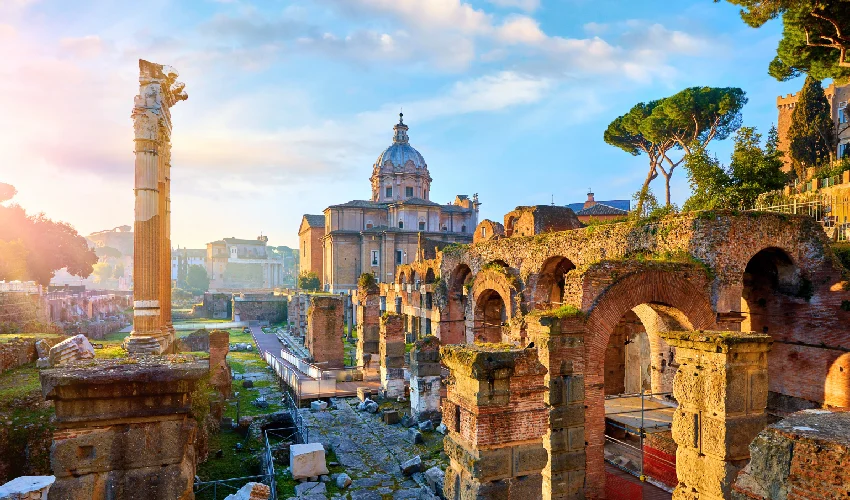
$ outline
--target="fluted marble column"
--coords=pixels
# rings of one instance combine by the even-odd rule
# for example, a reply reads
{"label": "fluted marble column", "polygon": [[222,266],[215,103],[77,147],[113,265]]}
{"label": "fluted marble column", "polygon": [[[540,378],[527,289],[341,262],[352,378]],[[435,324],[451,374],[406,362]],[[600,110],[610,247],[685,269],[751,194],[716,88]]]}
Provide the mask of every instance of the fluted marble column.
{"label": "fluted marble column", "polygon": [[170,326],[170,256],[169,185],[171,119],[170,107],[187,97],[182,83],[176,81],[177,72],[172,68],[140,60],[140,93],[135,98],[132,116],[135,133],[135,201],[134,270],[134,326],[127,347],[131,354],[159,354],[170,351],[173,342],[173,331]]}

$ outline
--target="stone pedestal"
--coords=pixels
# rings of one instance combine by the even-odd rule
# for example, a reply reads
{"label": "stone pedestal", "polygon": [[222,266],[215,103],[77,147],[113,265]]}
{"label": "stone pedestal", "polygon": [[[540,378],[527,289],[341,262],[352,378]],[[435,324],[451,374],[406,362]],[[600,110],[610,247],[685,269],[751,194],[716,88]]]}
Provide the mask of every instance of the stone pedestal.
{"label": "stone pedestal", "polygon": [[40,373],[43,396],[54,401],[57,427],[51,449],[51,468],[57,478],[49,493],[50,500],[87,500],[95,498],[168,500],[193,497],[192,486],[195,474],[195,444],[196,421],[191,416],[191,393],[197,381],[209,372],[208,363],[189,357],[144,356],[138,360],[104,360],[73,363],[67,367],[45,370]]}
{"label": "stone pedestal", "polygon": [[752,333],[695,331],[691,332],[663,332],[662,335],[669,345],[676,348],[676,360],[680,365],[674,379],[673,393],[679,404],[673,418],[672,435],[677,444],[676,465],[678,484],[673,493],[674,500],[718,500],[731,498],[731,486],[740,469],[750,458],[749,445],[765,426],[768,388],[767,356],[772,341],[768,335]]}
{"label": "stone pedestal", "polygon": [[[358,289],[358,303],[356,308],[357,324],[356,362],[358,366],[365,366],[364,354],[371,354],[370,368],[374,369],[378,363],[376,359],[379,353],[380,323],[380,296],[377,289]],[[366,371],[364,368],[364,376],[366,376]]]}
{"label": "stone pedestal", "polygon": [[340,298],[333,296],[321,296],[317,295],[312,297],[307,320],[307,332],[305,343],[314,362],[323,368],[340,368],[344,367],[343,324],[344,307],[343,302]]}
{"label": "stone pedestal", "polygon": [[387,313],[380,318],[379,345],[380,377],[381,387],[386,393],[388,397],[397,397],[404,394],[404,360],[405,350],[403,317],[396,314]]}
{"label": "stone pedestal", "polygon": [[440,420],[441,401],[440,356],[439,350],[441,343],[435,336],[428,336],[415,343],[410,353],[410,399],[412,415],[421,422],[427,420],[436,421]]}
{"label": "stone pedestal", "polygon": [[564,318],[530,315],[526,318],[528,339],[536,345],[540,362],[547,370],[544,382],[548,390],[543,396],[548,411],[547,420],[547,429],[543,437],[543,445],[550,457],[543,471],[542,499],[546,500],[555,499],[583,499],[586,473],[584,383],[584,339],[585,329],[582,317]]}
{"label": "stone pedestal", "polygon": [[447,396],[443,403],[443,421],[448,430],[443,447],[450,460],[450,467],[446,470],[444,490],[446,498],[479,499],[528,499],[540,498],[542,485],[542,471],[548,459],[541,437],[546,433],[548,412],[544,402],[546,369],[538,361],[536,348],[522,349],[503,344],[489,345],[449,345],[441,348],[441,359],[451,372],[447,389]]}

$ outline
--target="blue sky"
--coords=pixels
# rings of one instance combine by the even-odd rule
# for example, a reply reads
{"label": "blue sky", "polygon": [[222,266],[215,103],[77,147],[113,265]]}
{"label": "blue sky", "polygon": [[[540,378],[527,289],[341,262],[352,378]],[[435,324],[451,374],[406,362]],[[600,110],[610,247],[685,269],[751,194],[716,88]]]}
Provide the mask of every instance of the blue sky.
{"label": "blue sky", "polygon": [[[803,80],[779,83],[765,73],[779,37],[778,21],[755,31],[742,23],[734,6],[709,0],[477,0],[145,1],[0,0],[0,109],[6,110],[0,142],[7,161],[0,165],[0,181],[15,184],[21,206],[73,224],[82,234],[133,222],[132,125],[129,116],[137,86],[138,58],[176,67],[190,97],[173,109],[173,242],[194,248],[221,237],[269,235],[271,244],[296,245],[301,214],[320,213],[327,205],[370,197],[369,177],[374,159],[391,142],[392,127],[402,106],[412,143],[424,156],[433,178],[431,199],[444,204],[459,194],[480,194],[483,218],[498,220],[516,205],[578,202],[591,187],[599,199],[630,198],[646,174],[647,162],[605,144],[601,136],[608,123],[636,103],[669,95],[690,85],[739,86],[749,94],[743,121],[765,133],[776,119],[775,96],[798,90]],[[684,171],[678,169],[673,180],[673,201],[681,204],[689,195]],[[727,160],[731,141],[713,143],[712,150]],[[654,191],[664,195],[660,177]]]}

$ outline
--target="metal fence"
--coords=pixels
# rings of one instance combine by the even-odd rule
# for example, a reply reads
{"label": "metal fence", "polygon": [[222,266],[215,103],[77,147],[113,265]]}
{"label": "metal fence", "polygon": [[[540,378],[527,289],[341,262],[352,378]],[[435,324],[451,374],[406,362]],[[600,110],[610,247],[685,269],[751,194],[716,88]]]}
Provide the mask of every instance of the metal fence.
{"label": "metal fence", "polygon": [[850,241],[850,195],[820,195],[814,194],[802,200],[790,198],[783,198],[780,203],[764,206],[755,206],[756,210],[789,214],[810,216],[822,225],[828,236],[835,241]]}
{"label": "metal fence", "polygon": [[291,416],[297,432],[297,443],[309,443],[309,430],[302,417],[299,411],[298,405],[297,405],[288,391],[284,391],[284,404]]}
{"label": "metal fence", "polygon": [[276,474],[274,466],[274,459],[269,440],[269,432],[272,430],[263,432],[264,447],[262,464],[261,462],[262,474],[250,476],[207,481],[196,481],[193,486],[195,498],[206,500],[220,500],[231,494],[236,492],[248,482],[260,482],[269,486],[270,490],[270,500],[277,500],[276,479]]}

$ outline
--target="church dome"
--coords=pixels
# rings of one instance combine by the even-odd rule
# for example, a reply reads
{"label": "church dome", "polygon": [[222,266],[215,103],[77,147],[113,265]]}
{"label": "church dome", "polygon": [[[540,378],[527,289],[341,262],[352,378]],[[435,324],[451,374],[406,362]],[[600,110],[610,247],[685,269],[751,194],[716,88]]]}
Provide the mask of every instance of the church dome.
{"label": "church dome", "polygon": [[417,150],[410,145],[407,133],[408,126],[403,123],[403,114],[399,113],[400,119],[398,124],[394,126],[394,134],[393,143],[380,154],[376,162],[375,166],[379,168],[383,167],[385,163],[389,161],[394,168],[403,168],[410,160],[415,168],[427,168],[424,158]]}

